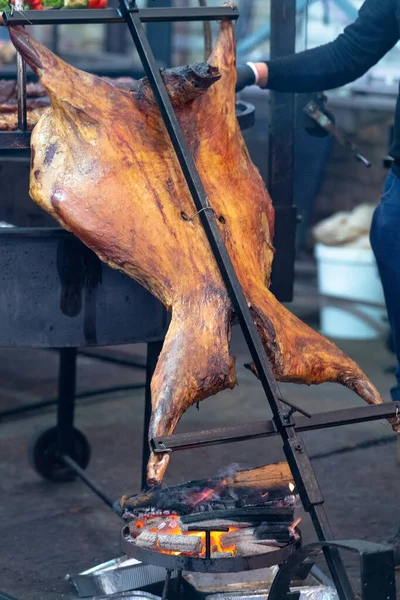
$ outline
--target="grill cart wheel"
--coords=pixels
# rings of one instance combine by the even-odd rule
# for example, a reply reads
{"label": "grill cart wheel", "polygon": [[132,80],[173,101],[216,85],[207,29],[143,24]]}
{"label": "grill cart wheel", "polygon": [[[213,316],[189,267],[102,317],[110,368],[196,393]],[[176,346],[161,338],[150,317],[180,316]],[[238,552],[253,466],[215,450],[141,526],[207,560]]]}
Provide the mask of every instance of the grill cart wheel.
{"label": "grill cart wheel", "polygon": [[[63,463],[58,451],[58,433],[56,427],[52,427],[43,431],[32,440],[29,451],[30,464],[39,475],[48,480],[55,482],[65,482],[72,481],[76,476],[72,469]],[[89,465],[91,451],[89,443],[85,435],[79,429],[73,428],[73,438],[71,444],[70,456],[83,470]]]}

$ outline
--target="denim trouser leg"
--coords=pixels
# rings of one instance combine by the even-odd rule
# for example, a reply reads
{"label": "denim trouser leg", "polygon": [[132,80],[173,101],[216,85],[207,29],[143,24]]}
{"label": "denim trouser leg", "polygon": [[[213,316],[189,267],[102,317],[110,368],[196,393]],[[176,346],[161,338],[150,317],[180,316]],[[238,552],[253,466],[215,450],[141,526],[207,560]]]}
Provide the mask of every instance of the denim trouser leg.
{"label": "denim trouser leg", "polygon": [[398,384],[391,389],[392,400],[400,402],[400,180],[395,174],[390,173],[386,180],[384,192],[380,203],[375,211],[371,229],[371,244],[375,255],[384,292],[389,321],[392,331],[397,359],[396,379]]}

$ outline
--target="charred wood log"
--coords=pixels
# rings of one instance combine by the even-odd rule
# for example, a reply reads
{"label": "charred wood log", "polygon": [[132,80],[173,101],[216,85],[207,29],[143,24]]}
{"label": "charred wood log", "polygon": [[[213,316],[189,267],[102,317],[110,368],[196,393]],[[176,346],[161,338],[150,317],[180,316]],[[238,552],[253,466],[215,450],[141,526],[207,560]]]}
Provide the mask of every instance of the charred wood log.
{"label": "charred wood log", "polygon": [[[122,516],[125,512],[127,517],[153,509],[160,512],[168,511],[183,515],[198,512],[218,511],[218,516],[206,518],[234,518],[232,513],[222,514],[224,508],[233,509],[248,505],[266,505],[277,498],[281,500],[290,493],[289,484],[292,480],[291,472],[287,463],[281,462],[246,471],[238,471],[230,476],[191,481],[177,486],[173,486],[163,489],[151,490],[132,496],[123,496],[119,503],[120,509],[116,508]],[[204,514],[201,514],[197,520],[204,520]]]}
{"label": "charred wood log", "polygon": [[227,533],[221,536],[220,541],[221,545],[223,549],[235,546],[240,542],[254,541],[254,528],[248,528],[246,529],[241,529]]}
{"label": "charred wood log", "polygon": [[137,546],[147,549],[155,549],[157,544],[158,534],[154,532],[144,531],[136,538],[136,542]]}
{"label": "charred wood log", "polygon": [[257,543],[246,540],[237,544],[236,549],[236,556],[252,556],[259,555],[274,551],[276,550],[276,547]]}
{"label": "charred wood log", "polygon": [[[244,508],[225,511],[217,511],[207,514],[207,519],[213,521],[214,519],[229,519],[240,522],[241,521],[255,525],[265,522],[275,523],[273,522],[293,523],[294,509],[290,507],[286,508],[287,507],[252,507],[250,508]],[[180,519],[183,524],[191,524],[199,522],[204,519],[204,515],[198,514],[184,515]]]}
{"label": "charred wood log", "polygon": [[203,543],[201,536],[190,536],[175,534],[165,534],[154,532],[145,531],[136,538],[136,544],[143,548],[155,550],[159,550],[169,552],[178,552],[192,554],[198,554],[202,551]]}

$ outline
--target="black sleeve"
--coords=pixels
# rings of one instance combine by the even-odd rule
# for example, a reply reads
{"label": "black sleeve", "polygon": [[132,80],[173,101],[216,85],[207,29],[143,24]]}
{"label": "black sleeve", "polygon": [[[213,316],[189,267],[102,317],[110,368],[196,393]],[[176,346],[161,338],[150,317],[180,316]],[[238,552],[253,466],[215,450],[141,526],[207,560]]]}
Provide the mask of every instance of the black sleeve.
{"label": "black sleeve", "polygon": [[357,20],[346,28],[342,34],[333,42],[290,56],[268,61],[269,73],[268,88],[283,92],[305,92],[320,91],[337,88],[360,77],[382,58],[397,42],[399,38],[399,32],[396,17],[396,0],[366,0],[360,10]]}

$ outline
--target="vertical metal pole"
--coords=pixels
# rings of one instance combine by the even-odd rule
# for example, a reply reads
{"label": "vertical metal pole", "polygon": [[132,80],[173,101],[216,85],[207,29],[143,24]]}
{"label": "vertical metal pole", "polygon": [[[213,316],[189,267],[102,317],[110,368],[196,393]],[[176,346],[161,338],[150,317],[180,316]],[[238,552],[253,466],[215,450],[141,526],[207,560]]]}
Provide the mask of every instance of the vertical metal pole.
{"label": "vertical metal pole", "polygon": [[61,455],[70,455],[72,451],[74,420],[74,411],[76,387],[76,370],[77,348],[62,348],[60,351],[59,370],[58,389],[57,420],[58,444],[58,450]]}
{"label": "vertical metal pole", "polygon": [[[132,47],[128,48],[128,39],[126,27],[122,27],[118,24],[109,23],[105,25],[105,51],[108,52],[118,54],[126,54],[129,50],[130,52]],[[108,5],[109,8],[118,8],[118,0],[109,0]]]}
{"label": "vertical metal pole", "polygon": [[180,600],[181,593],[182,575],[182,570],[178,570],[177,572],[176,581],[176,585],[175,600]]}
{"label": "vertical metal pole", "polygon": [[[273,263],[271,288],[276,288],[280,290],[280,300],[285,301],[291,301],[293,297],[295,246],[296,211],[293,205],[293,190],[294,165],[293,148],[294,140],[295,108],[294,95],[275,92],[270,92],[270,117],[269,150],[268,186],[276,211],[276,227],[274,241],[276,252]],[[270,21],[271,26],[270,43],[270,59],[295,53],[296,25],[296,0],[271,0],[271,8]]]}
{"label": "vertical metal pole", "polygon": [[[26,131],[27,127],[26,98],[26,64],[21,55],[17,52],[17,91],[18,113],[18,129],[22,131]],[[24,10],[24,0],[15,0],[15,9],[22,11]]]}
{"label": "vertical metal pole", "polygon": [[56,54],[60,53],[59,52],[59,34],[60,28],[59,30],[59,25],[56,24],[52,26],[52,51]]}
{"label": "vertical metal pole", "polygon": [[163,341],[159,341],[155,342],[151,342],[147,344],[146,382],[145,395],[144,420],[143,433],[142,465],[141,486],[142,490],[147,487],[147,465],[150,454],[150,448],[148,440],[148,434],[151,416],[152,407],[151,404],[151,390],[150,388],[151,380],[155,370],[159,355],[162,349]]}
{"label": "vertical metal pole", "polygon": [[[167,23],[148,23],[146,26],[146,31],[148,40],[154,54],[155,59],[160,66],[172,66],[172,30],[173,24],[169,22]],[[160,8],[161,7],[171,7],[171,0],[147,0],[147,6]]]}
{"label": "vertical metal pole", "polygon": [[162,599],[160,600],[167,600],[168,596],[168,592],[171,578],[172,572],[171,570],[167,570],[166,574],[166,578],[164,584],[162,594]]}

